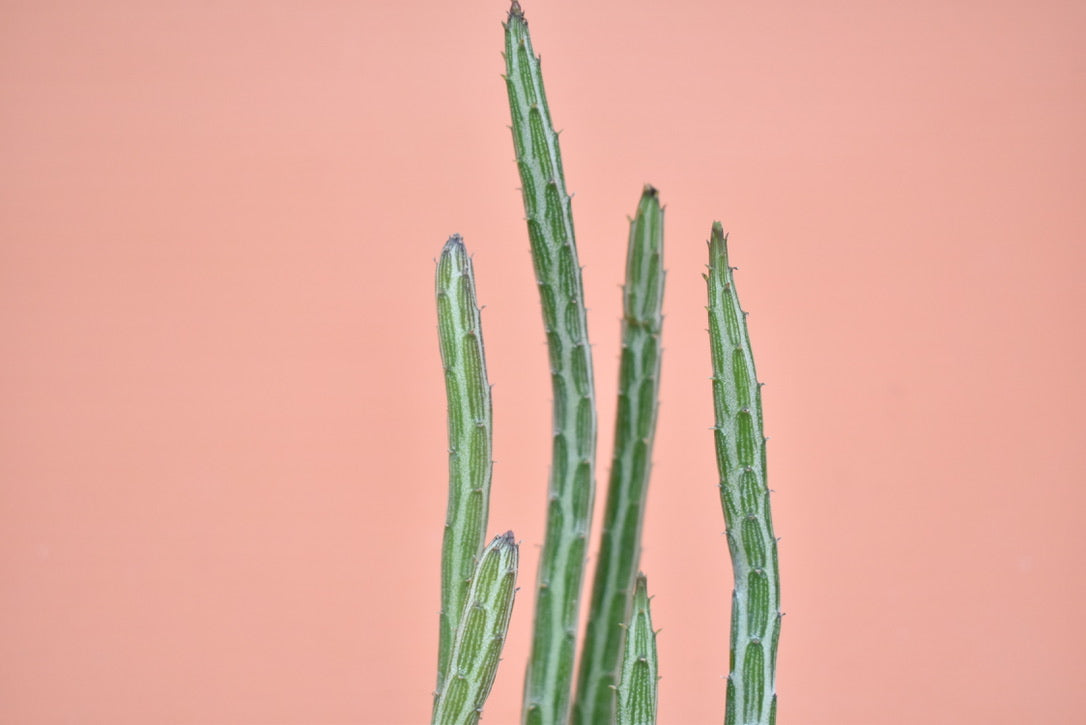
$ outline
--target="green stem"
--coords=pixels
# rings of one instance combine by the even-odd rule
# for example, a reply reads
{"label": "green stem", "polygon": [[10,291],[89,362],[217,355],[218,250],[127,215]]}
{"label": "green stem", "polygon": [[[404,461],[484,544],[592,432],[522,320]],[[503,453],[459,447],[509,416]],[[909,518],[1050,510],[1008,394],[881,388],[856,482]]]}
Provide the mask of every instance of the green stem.
{"label": "green stem", "polygon": [[518,2],[513,2],[505,27],[506,81],[512,120],[512,132],[533,259],[548,344],[553,395],[553,434],[546,531],[539,569],[534,630],[524,695],[524,720],[527,725],[564,725],[568,717],[579,603],[593,500],[596,423],[591,355],[588,340],[581,271],[575,247],[570,198],[566,190],[558,142],[545,97],[539,61],[532,48],[527,24]]}
{"label": "green stem", "polygon": [[432,721],[433,725],[473,725],[479,721],[483,706],[492,686],[507,632],[515,591],[515,581],[518,563],[518,551],[511,531],[495,538],[483,552],[471,580],[462,618],[456,631],[450,658],[449,675],[443,686],[436,694]]}
{"label": "green stem", "polygon": [[732,601],[731,638],[725,725],[774,725],[776,710],[775,673],[780,621],[779,567],[766,478],[766,458],[760,385],[757,381],[746,322],[734,288],[733,269],[728,265],[727,239],[719,222],[714,223],[709,244],[708,306],[713,374],[712,380],[715,412],[715,442],[721,500],[727,527],[727,538],[733,566],[734,586]]}
{"label": "green stem", "polygon": [[492,407],[490,386],[487,379],[479,310],[477,306],[472,262],[459,236],[455,235],[446,242],[438,261],[436,279],[440,348],[443,364],[448,407],[449,481],[448,507],[443,540],[437,689],[441,689],[449,669],[453,640],[463,609],[473,571],[484,546],[488,514],[491,477]]}
{"label": "green stem", "polygon": [[[619,725],[656,725],[658,668],[656,644],[656,634],[652,627],[647,584],[644,575],[639,575],[636,580],[636,587],[632,602],[632,608],[626,633],[621,664],[621,674],[616,690],[617,705],[615,723]],[[596,723],[612,722],[597,719]]]}
{"label": "green stem", "polygon": [[623,627],[630,611],[639,562],[643,515],[648,485],[658,402],[664,272],[662,266],[663,216],[656,189],[646,185],[631,225],[628,244],[619,386],[612,465],[586,633],[581,657],[577,693],[573,708],[573,725],[609,724],[613,721],[615,678],[622,654]]}

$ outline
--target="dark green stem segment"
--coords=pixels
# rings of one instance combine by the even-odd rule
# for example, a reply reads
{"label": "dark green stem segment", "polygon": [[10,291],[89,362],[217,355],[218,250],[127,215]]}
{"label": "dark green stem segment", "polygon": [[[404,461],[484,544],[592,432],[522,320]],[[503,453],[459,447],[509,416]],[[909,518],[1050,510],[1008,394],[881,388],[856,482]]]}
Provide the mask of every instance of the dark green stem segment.
{"label": "dark green stem segment", "polygon": [[495,538],[482,553],[472,576],[462,617],[456,631],[451,652],[448,678],[436,694],[432,721],[433,725],[475,725],[479,720],[483,706],[492,686],[507,633],[515,592],[515,581],[518,565],[518,550],[511,531]]}
{"label": "dark green stem segment", "polygon": [[441,690],[449,670],[453,644],[475,566],[485,544],[491,480],[492,416],[491,389],[487,379],[479,310],[477,305],[472,262],[459,235],[454,235],[445,244],[437,264],[436,283],[440,347],[443,364],[448,408],[449,480],[448,506],[443,539],[437,690]]}
{"label": "dark green stem segment", "polygon": [[630,615],[625,635],[620,677],[616,689],[617,706],[614,720],[597,720],[596,723],[614,722],[618,725],[656,725],[658,671],[656,635],[652,625],[647,585],[644,575],[639,575],[636,580],[636,587],[632,598]]}
{"label": "dark green stem segment", "polygon": [[531,248],[549,351],[553,400],[553,440],[545,540],[539,567],[534,630],[524,695],[524,722],[528,725],[566,725],[571,695],[579,604],[593,500],[596,424],[591,354],[588,341],[582,278],[575,245],[570,199],[566,190],[558,141],[546,100],[538,57],[534,54],[525,18],[518,3],[513,1],[505,27],[506,82],[512,119],[512,132]]}
{"label": "dark green stem segment", "polygon": [[622,655],[623,626],[629,617],[639,563],[641,534],[657,415],[660,366],[660,342],[664,273],[662,267],[663,215],[656,189],[646,185],[630,227],[627,256],[618,398],[612,464],[586,633],[581,658],[572,722],[576,725],[611,723],[614,717],[616,675]]}
{"label": "dark green stem segment", "polygon": [[733,270],[728,263],[727,239],[719,222],[714,222],[709,243],[708,310],[713,376],[712,380],[715,414],[714,432],[721,501],[727,526],[727,539],[733,567],[734,583],[732,602],[730,653],[725,725],[774,725],[776,712],[775,669],[781,617],[777,544],[771,520],[770,494],[766,481],[766,459],[761,396],[761,384],[757,382],[746,322],[734,288]]}

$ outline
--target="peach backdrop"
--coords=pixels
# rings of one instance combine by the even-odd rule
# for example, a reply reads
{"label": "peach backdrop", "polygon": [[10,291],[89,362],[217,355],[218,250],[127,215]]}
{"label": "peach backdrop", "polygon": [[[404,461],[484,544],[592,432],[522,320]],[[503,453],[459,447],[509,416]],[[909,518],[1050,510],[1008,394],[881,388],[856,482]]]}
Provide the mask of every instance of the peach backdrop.
{"label": "peach backdrop", "polygon": [[[0,243],[0,721],[7,723],[402,724],[427,722],[436,656],[438,559],[445,502],[444,404],[432,296],[433,260],[448,233],[462,232],[475,256],[495,403],[496,463],[491,530],[515,529],[525,560],[509,645],[484,721],[516,723],[545,498],[549,418],[546,362],[500,77],[504,1],[25,2],[0,4]],[[780,723],[1076,723],[1084,711],[1084,535],[1083,230],[1086,223],[1086,5],[1068,2],[693,2],[527,0],[574,197],[601,399],[601,474],[607,473],[626,221],[644,181],[658,186],[667,205],[667,289],[663,399],[643,558],[661,634],[661,723],[697,725],[722,721],[730,576],[714,474],[702,273],[710,221],[726,223],[763,381],[785,612],[779,675]]]}

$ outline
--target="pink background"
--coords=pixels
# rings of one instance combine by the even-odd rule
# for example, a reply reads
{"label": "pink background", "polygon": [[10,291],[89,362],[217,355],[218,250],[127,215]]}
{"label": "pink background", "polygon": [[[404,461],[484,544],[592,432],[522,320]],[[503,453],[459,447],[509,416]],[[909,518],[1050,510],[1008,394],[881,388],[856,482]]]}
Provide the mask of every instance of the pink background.
{"label": "pink background", "polygon": [[[516,723],[543,522],[550,418],[546,360],[500,75],[504,1],[92,2],[29,0],[0,4],[0,578],[0,721],[7,723],[402,724],[427,722],[436,660],[438,560],[445,502],[444,404],[432,296],[433,261],[448,233],[461,232],[475,256],[495,402],[496,458],[491,530],[514,529],[522,544],[521,598],[485,722]],[[711,220],[728,227],[764,390],[785,616],[780,655],[780,723],[1073,723],[1083,717],[1085,659],[1083,286],[1086,197],[1086,4],[1071,2],[693,2],[527,0],[574,198],[600,395],[601,479],[608,469],[626,220],[645,181],[657,185],[667,206],[667,290],[663,398],[643,558],[661,634],[660,722],[695,725],[722,721],[730,576],[715,482],[702,272]]]}

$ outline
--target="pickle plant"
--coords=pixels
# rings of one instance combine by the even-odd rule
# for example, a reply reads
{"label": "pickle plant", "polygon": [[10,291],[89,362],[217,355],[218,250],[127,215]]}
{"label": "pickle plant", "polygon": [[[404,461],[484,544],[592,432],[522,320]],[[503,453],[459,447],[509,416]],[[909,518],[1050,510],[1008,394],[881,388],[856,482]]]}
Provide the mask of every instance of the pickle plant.
{"label": "pickle plant", "polygon": [[[522,710],[524,725],[652,725],[656,719],[658,666],[646,579],[639,571],[640,541],[658,407],[663,290],[663,212],[656,189],[645,185],[630,225],[624,287],[618,396],[610,474],[587,621],[577,669],[577,625],[594,499],[597,428],[595,393],[581,273],[559,145],[523,10],[514,0],[505,25],[505,75],[513,141],[551,369],[553,435],[545,537],[538,571],[534,625]],[[492,408],[472,262],[459,235],[447,240],[436,267],[436,296],[448,411],[449,491],[442,555],[438,672],[432,718],[434,725],[477,723],[495,675],[514,599],[518,551],[511,531],[485,544],[491,480]],[[777,557],[766,484],[760,386],[755,377],[744,313],[739,306],[721,224],[712,225],[707,279],[716,449],[721,497],[735,582],[732,602],[730,659],[725,708],[725,725],[772,725],[776,714],[775,663],[780,620]]]}

